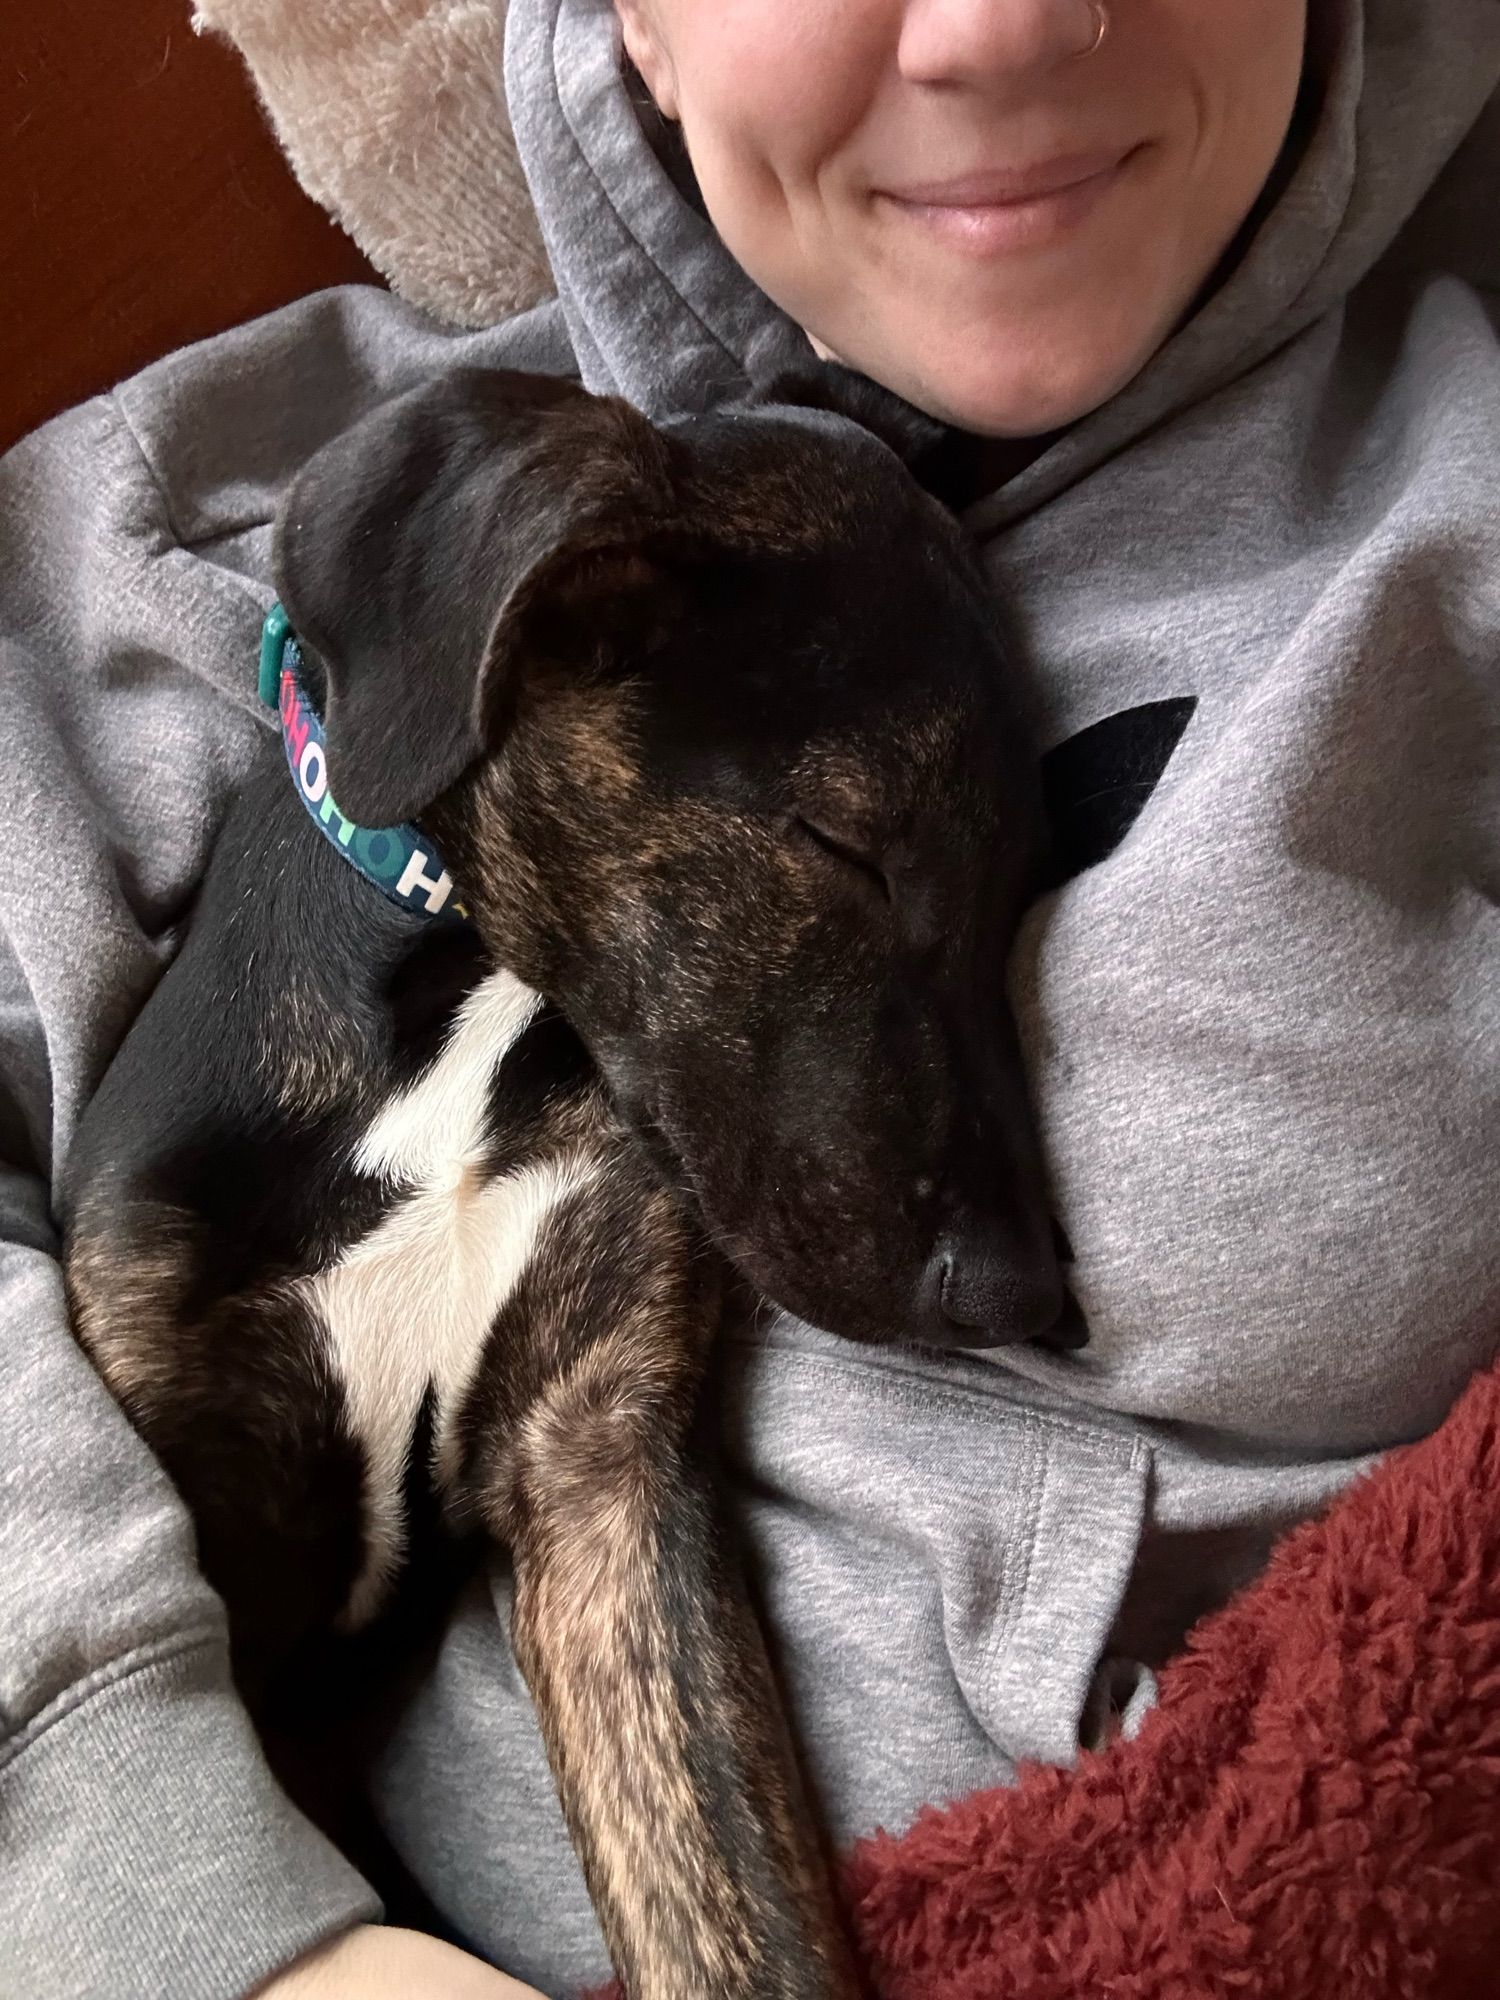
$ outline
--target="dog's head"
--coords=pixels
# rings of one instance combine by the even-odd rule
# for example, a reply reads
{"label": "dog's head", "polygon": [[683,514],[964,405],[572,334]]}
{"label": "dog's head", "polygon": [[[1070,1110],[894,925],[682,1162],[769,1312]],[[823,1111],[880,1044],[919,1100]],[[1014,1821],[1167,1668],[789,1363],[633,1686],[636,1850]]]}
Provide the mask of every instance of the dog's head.
{"label": "dog's head", "polygon": [[705,417],[656,428],[628,407],[547,378],[473,373],[386,407],[316,457],[293,486],[278,522],[278,581],[294,628],[324,674],[330,786],[344,813],[369,826],[423,817],[495,957],[557,1005],[592,1051],[619,1109],[731,1259],[776,1303],[851,1337],[980,1346],[1047,1333],[1064,1299],[1004,985],[1005,956],[1032,876],[1040,819],[1035,779],[1007,709],[995,612],[957,528],[882,445],[846,421],[803,411]]}

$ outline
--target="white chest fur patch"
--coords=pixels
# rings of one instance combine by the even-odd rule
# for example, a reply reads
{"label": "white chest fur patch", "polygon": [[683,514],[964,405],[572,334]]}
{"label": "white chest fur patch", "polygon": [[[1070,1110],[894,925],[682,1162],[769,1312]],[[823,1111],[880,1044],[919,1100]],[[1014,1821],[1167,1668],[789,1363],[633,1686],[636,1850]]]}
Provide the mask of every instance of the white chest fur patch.
{"label": "white chest fur patch", "polygon": [[366,1462],[364,1563],[345,1616],[355,1626],[373,1614],[404,1550],[402,1486],[412,1431],[430,1383],[435,1395],[435,1444],[440,1464],[493,1319],[522,1277],[547,1216],[558,1203],[588,1185],[597,1169],[592,1154],[559,1155],[497,1178],[483,1177],[487,1105],[494,1071],[541,1008],[538,997],[506,973],[495,973],[467,997],[439,1056],[417,1082],[385,1105],[366,1132],[355,1155],[359,1170],[411,1191],[377,1228],[306,1285],[307,1298],[325,1327],[329,1349]]}

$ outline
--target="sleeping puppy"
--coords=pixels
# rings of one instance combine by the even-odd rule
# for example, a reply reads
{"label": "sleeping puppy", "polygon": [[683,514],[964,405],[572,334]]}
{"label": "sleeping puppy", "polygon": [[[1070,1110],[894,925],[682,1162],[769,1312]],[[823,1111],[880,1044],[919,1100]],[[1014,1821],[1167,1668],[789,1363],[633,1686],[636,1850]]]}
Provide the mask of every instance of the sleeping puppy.
{"label": "sleeping puppy", "polygon": [[1039,843],[1035,778],[1009,713],[993,607],[956,527],[881,444],[845,420],[794,409],[651,424],[630,408],[552,379],[477,372],[391,404],[316,456],[293,486],[277,523],[276,572],[295,643],[270,664],[287,757],[268,738],[225,823],[184,945],[125,1042],[81,1128],[66,1189],[67,1270],[78,1335],[192,1508],[204,1570],[227,1602],[237,1673],[251,1691],[316,1634],[369,1621],[387,1598],[409,1552],[404,1486],[414,1442],[450,1521],[506,1544],[515,1567],[514,1638],[607,1944],[635,2000],[849,1994],[855,1982],[705,1458],[702,1385],[727,1279],[853,1340],[972,1347],[1049,1335],[1064,1304],[1002,976]]}

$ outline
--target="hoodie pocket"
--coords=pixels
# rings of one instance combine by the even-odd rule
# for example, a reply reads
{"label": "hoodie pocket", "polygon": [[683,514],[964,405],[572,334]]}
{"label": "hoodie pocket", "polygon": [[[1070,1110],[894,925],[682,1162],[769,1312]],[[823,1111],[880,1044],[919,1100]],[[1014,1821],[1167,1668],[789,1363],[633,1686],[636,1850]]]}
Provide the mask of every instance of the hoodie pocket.
{"label": "hoodie pocket", "polygon": [[726,1434],[729,1472],[809,1777],[836,1840],[908,1824],[918,1807],[1009,1780],[1021,1759],[1071,1763],[1086,1731],[1090,1697],[1139,1544],[1150,1466],[1149,1447],[1130,1434],[1022,1403],[1020,1386],[976,1363],[888,1362],[783,1323],[767,1343],[747,1342],[732,1349]]}

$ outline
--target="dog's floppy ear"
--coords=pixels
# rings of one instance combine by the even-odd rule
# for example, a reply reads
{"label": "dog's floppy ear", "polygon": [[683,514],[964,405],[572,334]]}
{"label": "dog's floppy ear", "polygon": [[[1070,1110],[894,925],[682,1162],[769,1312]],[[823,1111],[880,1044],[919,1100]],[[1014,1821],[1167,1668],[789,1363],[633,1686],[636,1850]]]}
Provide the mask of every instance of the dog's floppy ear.
{"label": "dog's floppy ear", "polygon": [[466,371],[382,407],[315,455],[292,483],[277,518],[274,563],[279,594],[295,633],[324,675],[330,790],[346,816],[371,826],[411,819],[454,782],[484,751],[516,692],[521,614],[564,569],[598,569],[671,514],[670,447],[643,417],[618,400],[593,397],[568,380],[501,371]]}

